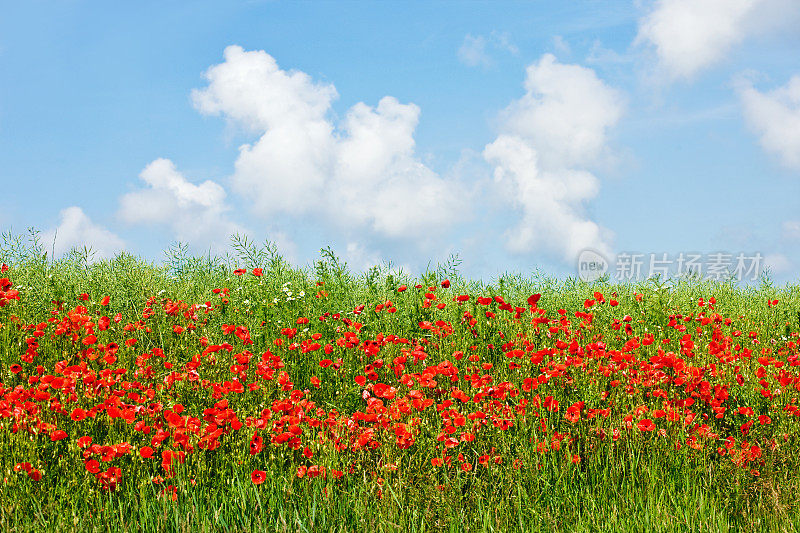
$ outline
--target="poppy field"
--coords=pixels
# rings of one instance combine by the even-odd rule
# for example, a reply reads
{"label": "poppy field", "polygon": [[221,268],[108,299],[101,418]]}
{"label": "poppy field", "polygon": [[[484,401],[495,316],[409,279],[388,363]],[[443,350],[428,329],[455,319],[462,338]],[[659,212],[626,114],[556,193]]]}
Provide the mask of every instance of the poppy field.
{"label": "poppy field", "polygon": [[49,530],[198,531],[462,531],[735,530],[792,531],[800,527],[798,458],[800,429],[800,287],[772,285],[767,278],[752,286],[692,279],[621,284],[506,275],[491,283],[467,280],[446,265],[415,278],[383,268],[354,275],[330,252],[306,269],[291,267],[276,254],[244,245],[240,255],[224,260],[180,257],[160,267],[126,255],[90,264],[77,253],[55,262],[35,250],[5,249],[0,276],[0,526],[5,531]]}

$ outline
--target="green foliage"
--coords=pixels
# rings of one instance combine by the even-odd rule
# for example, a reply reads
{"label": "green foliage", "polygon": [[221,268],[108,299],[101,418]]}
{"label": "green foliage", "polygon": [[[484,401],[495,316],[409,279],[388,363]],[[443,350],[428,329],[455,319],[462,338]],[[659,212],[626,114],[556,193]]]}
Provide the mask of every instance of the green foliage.
{"label": "green foliage", "polygon": [[[800,528],[797,419],[783,409],[795,394],[788,384],[772,401],[760,394],[758,350],[769,347],[795,379],[797,372],[788,359],[800,331],[800,286],[775,284],[766,276],[755,286],[688,278],[615,284],[604,278],[589,284],[576,278],[556,279],[535,270],[530,276],[507,272],[491,283],[462,278],[457,254],[415,279],[387,263],[356,274],[328,247],[309,268],[291,268],[271,242],[256,245],[245,236],[232,237],[232,257],[192,256],[185,244],[175,243],[160,266],[126,254],[97,262],[89,249],[75,250],[56,261],[34,231],[26,239],[3,233],[0,258],[21,298],[0,307],[0,467],[4,480],[0,493],[0,527],[5,531],[51,530],[188,531],[699,531],[794,531]],[[275,382],[252,375],[265,352],[279,356],[294,386],[326,413],[366,412],[364,390],[353,380],[380,357],[379,381],[398,387],[398,398],[414,388],[437,404],[387,422],[376,449],[338,449],[316,436],[297,449],[269,444],[270,425],[259,429],[268,445],[258,455],[248,453],[254,425],[227,433],[213,453],[189,453],[170,478],[158,459],[143,459],[138,453],[165,424],[163,417],[152,416],[150,434],[103,412],[75,423],[58,411],[106,404],[113,395],[132,405],[173,409],[178,403],[205,426],[204,413],[223,398],[201,380],[219,385],[236,379],[236,356],[247,351],[253,357],[243,383],[257,382],[260,388],[223,395],[243,423],[290,395]],[[662,351],[680,353],[684,333],[694,340],[693,354],[682,359],[712,386],[731,384],[727,413],[719,420],[711,406],[698,400],[693,413],[717,435],[697,450],[686,444],[696,427],[658,422],[664,433],[624,430],[620,439],[610,437],[640,405],[662,407],[661,395],[639,378]],[[481,402],[453,402],[453,386],[471,395],[495,388],[510,382],[520,394],[497,401],[510,409],[552,394],[563,404],[561,410],[509,414],[515,425],[502,430],[488,425],[474,442],[462,441],[452,453],[442,448],[440,414],[447,399],[466,415]],[[53,334],[55,322],[37,339],[38,355],[30,362],[20,361],[36,326],[52,317],[59,322],[81,306],[94,324],[103,316],[121,318],[98,335],[98,343],[121,345],[113,363],[87,357],[83,329],[75,340]],[[601,338],[609,350],[622,350],[628,340],[653,335],[653,343],[637,347],[633,363],[601,371],[597,357],[578,363],[567,349],[535,365],[530,354],[564,340],[587,345]],[[107,463],[123,469],[115,491],[104,491],[93,474],[86,471],[77,437],[88,434],[100,446],[130,442],[134,451]],[[38,401],[41,421],[68,429],[69,439],[51,441],[52,428],[11,430],[24,418],[7,393],[38,388],[59,401]],[[43,384],[42,376],[60,376],[66,366],[84,364],[102,380],[104,370],[126,369],[112,386],[77,385],[76,399]],[[399,356],[409,358],[405,373],[417,375],[446,361],[459,367],[460,382],[439,373],[430,389],[400,384],[390,367]],[[764,444],[762,462],[743,468],[718,451],[728,435]],[[716,326],[734,341],[753,349],[754,356],[729,364],[716,361],[709,351]],[[237,348],[205,355],[197,382],[184,378],[167,386],[170,376],[185,374],[206,345],[231,341]],[[735,409],[746,406],[773,419],[743,438]],[[613,407],[613,414],[569,423],[564,410],[581,400],[590,408]],[[411,424],[416,417],[415,442],[406,451],[395,445],[394,422]],[[511,368],[504,343],[524,338],[531,344],[518,368]],[[526,299],[536,293],[551,322],[536,329]],[[353,474],[297,478],[297,467],[317,465]],[[409,344],[385,344],[371,357],[363,346],[389,333],[409,340]],[[495,301],[483,306],[476,297],[496,297],[527,312],[517,321]],[[253,345],[244,345],[222,329],[231,325],[247,327]],[[661,386],[670,399],[691,396],[685,385],[667,381]],[[331,344],[331,353],[287,347],[316,340]],[[137,403],[128,393],[144,394],[134,383],[143,382],[154,390],[154,397]],[[16,468],[23,461],[44,473],[37,483]],[[456,467],[432,467],[432,460],[449,453]],[[533,390],[523,390],[524,379],[550,376]],[[730,318],[730,325],[703,324],[701,316]],[[585,306],[598,293],[619,303]],[[266,472],[266,482],[254,486],[249,476],[256,469]],[[446,335],[422,327],[440,322],[453,331]],[[592,312],[592,325],[581,326],[576,313]],[[357,336],[362,345],[346,347],[345,330]],[[423,348],[427,359],[414,363],[410,350]],[[493,378],[475,387],[465,375]],[[341,360],[341,368],[320,365],[322,359]],[[746,386],[731,385],[736,372],[743,374]],[[170,439],[160,449],[183,449]],[[156,347],[165,353],[141,362]],[[768,379],[775,381],[779,368],[770,366]],[[460,452],[470,470],[458,468]],[[548,419],[548,430],[540,429],[540,416]],[[471,295],[463,304],[453,301],[460,295]],[[674,367],[657,369],[677,377]],[[666,326],[673,319],[685,332]]]}

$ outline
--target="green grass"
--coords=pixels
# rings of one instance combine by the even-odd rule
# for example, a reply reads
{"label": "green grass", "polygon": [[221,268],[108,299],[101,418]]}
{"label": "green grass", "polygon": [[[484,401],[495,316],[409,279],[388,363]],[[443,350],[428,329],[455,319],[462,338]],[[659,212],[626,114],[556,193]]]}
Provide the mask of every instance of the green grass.
{"label": "green grass", "polygon": [[[792,413],[799,395],[800,286],[772,284],[766,277],[752,287],[697,278],[624,284],[549,278],[540,274],[502,276],[491,284],[462,278],[454,259],[415,278],[385,267],[354,275],[327,249],[311,267],[297,269],[284,262],[275,249],[237,240],[235,258],[193,258],[180,245],[169,251],[164,265],[153,265],[126,254],[92,264],[81,251],[54,262],[37,243],[5,234],[0,257],[19,296],[0,308],[0,528],[5,531],[517,531],[794,531],[799,529],[798,417]],[[78,438],[84,435],[100,446],[128,443],[132,449],[99,464],[123,473],[111,491],[86,468]],[[202,435],[214,430],[206,412],[224,398],[242,425],[238,430],[224,422],[218,449],[201,449]],[[367,383],[391,385],[397,394],[370,406],[354,378],[366,375],[368,363],[376,374]],[[249,453],[254,421],[270,408],[261,452]],[[161,465],[161,450],[186,451],[185,462],[170,471]],[[299,426],[302,441],[297,450],[269,439]],[[136,411],[130,423],[108,412],[115,401]],[[472,434],[449,449],[443,446],[451,420],[455,435]],[[252,345],[224,330],[223,325],[246,326]],[[298,466],[323,466],[327,475],[297,477]],[[113,361],[96,352],[113,341],[120,346]],[[232,349],[204,354],[203,336],[211,346],[229,342]],[[478,303],[477,297],[499,297],[513,308]],[[76,406],[97,414],[75,422],[69,415]],[[36,482],[16,465],[27,462],[43,476]],[[266,351],[274,355],[272,375],[262,374]],[[584,401],[575,423],[569,421],[568,407]],[[253,469],[267,473],[263,485],[251,483]],[[414,438],[408,447],[400,446],[396,429]],[[657,431],[639,430],[637,422],[653,419]],[[341,358],[341,368],[319,366],[320,360]],[[160,445],[151,443],[159,428],[170,433]],[[363,448],[355,441],[370,427],[374,431]],[[154,459],[144,459],[138,452],[147,445],[155,449]],[[72,315],[76,326],[63,332],[56,328]],[[674,410],[678,419],[655,416],[658,409]],[[430,460],[449,456],[452,466],[434,466]],[[560,403],[552,412],[542,404],[549,395]],[[245,388],[232,393],[229,386],[238,375]],[[164,413],[179,403],[184,409],[178,418]],[[68,432],[67,439],[51,441],[55,428]],[[414,395],[432,404],[408,408]],[[598,291],[607,302],[585,307]],[[454,387],[471,396],[467,402],[453,397]],[[532,315],[527,298],[541,293]],[[389,334],[408,340],[409,344],[384,341]],[[171,315],[171,304],[182,302],[188,306]],[[26,362],[30,338],[39,344]],[[110,317],[108,330],[98,328],[102,316]],[[487,424],[466,417],[480,411]],[[289,408],[279,429],[281,404]],[[279,383],[285,371],[292,387]],[[675,360],[665,364],[658,349]],[[292,339],[281,331],[298,328]],[[426,307],[426,292],[437,296]],[[524,357],[506,356],[520,348]],[[550,320],[535,325],[534,315]],[[688,334],[693,346],[679,342]],[[526,309],[514,320],[515,307]],[[690,397],[693,405],[675,405]]]}

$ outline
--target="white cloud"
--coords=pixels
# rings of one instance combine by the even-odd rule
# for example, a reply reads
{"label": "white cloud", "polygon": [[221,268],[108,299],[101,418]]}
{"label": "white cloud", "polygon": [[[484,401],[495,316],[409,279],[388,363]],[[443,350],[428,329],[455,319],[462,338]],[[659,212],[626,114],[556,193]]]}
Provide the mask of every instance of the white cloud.
{"label": "white cloud", "polygon": [[789,168],[800,169],[800,75],[795,75],[783,86],[768,92],[761,92],[754,88],[750,82],[741,79],[738,85],[739,94],[745,118],[753,131],[759,136],[760,143],[765,150],[778,156],[783,164]]}
{"label": "white cloud", "polygon": [[448,226],[451,219],[458,216],[459,206],[457,200],[462,195],[456,184],[445,181],[414,157],[414,144],[413,133],[418,121],[420,109],[414,104],[402,105],[394,97],[383,97],[375,110],[362,103],[355,104],[347,113],[343,126],[344,135],[338,143],[334,176],[328,203],[332,206],[339,206],[337,217],[351,224],[371,225],[373,230],[383,235],[399,237],[405,234],[423,235],[433,227]]}
{"label": "white cloud", "polygon": [[519,48],[510,41],[510,36],[508,32],[491,31],[491,38],[497,48],[504,50],[514,55],[519,55]]}
{"label": "white cloud", "polygon": [[365,248],[362,244],[355,242],[349,242],[346,246],[346,250],[344,259],[348,266],[348,269],[352,272],[364,272],[375,266],[381,265],[382,261],[378,254]]}
{"label": "white cloud", "polygon": [[645,44],[654,47],[660,69],[670,80],[690,79],[703,69],[723,60],[733,47],[752,35],[761,34],[791,25],[800,13],[799,4],[794,0],[657,0],[652,8],[639,22],[639,28],[635,44]]}
{"label": "white cloud", "polygon": [[505,51],[517,56],[519,52],[518,48],[510,41],[510,35],[506,32],[501,32],[493,31],[488,38],[481,35],[475,36],[467,34],[457,52],[458,59],[464,64],[471,67],[482,67],[487,68],[493,65],[493,61],[488,49],[490,47],[495,50]]}
{"label": "white cloud", "polygon": [[607,153],[608,130],[618,122],[624,107],[622,95],[602,82],[590,68],[558,63],[552,55],[546,53],[539,62],[528,66],[525,84],[526,94],[509,105],[500,115],[500,134],[494,142],[486,146],[483,156],[494,168],[494,177],[504,190],[510,202],[522,211],[522,219],[517,227],[507,233],[507,248],[516,253],[544,250],[557,255],[567,262],[574,261],[583,248],[593,248],[605,254],[610,252],[610,233],[588,218],[583,206],[599,192],[599,180],[584,168],[600,161]]}
{"label": "white cloud", "polygon": [[491,58],[486,49],[487,43],[485,37],[479,35],[474,37],[468,33],[458,51],[458,59],[464,64],[471,67],[479,66],[488,67],[492,64]]}
{"label": "white cloud", "polygon": [[323,217],[351,230],[369,230],[389,237],[413,237],[429,234],[431,228],[453,224],[460,213],[463,194],[454,182],[444,180],[415,157],[413,134],[419,119],[420,110],[415,104],[402,104],[389,95],[381,99],[375,109],[361,102],[351,107],[340,125],[342,131],[334,132],[334,125],[327,117],[331,102],[337,95],[334,86],[317,84],[305,73],[281,71],[273,58],[263,51],[247,52],[236,45],[225,49],[223,63],[211,67],[206,73],[208,87],[192,92],[197,109],[206,114],[219,114],[261,135],[255,143],[241,147],[231,180],[235,191],[251,201],[255,213],[265,218],[281,213]]}
{"label": "white cloud", "polygon": [[553,45],[555,50],[563,54],[568,55],[571,53],[571,48],[568,42],[560,35],[553,36]]}
{"label": "white cloud", "polygon": [[646,41],[654,46],[660,63],[671,79],[690,78],[700,70],[722,59],[732,46],[743,39],[743,25],[749,13],[759,4],[761,0],[661,0],[655,3],[654,9],[639,22],[639,30],[636,40],[637,44]]}
{"label": "white cloud", "polygon": [[769,268],[773,275],[780,275],[791,271],[793,267],[792,263],[785,255],[778,253],[766,255],[764,258],[764,267]]}
{"label": "white cloud", "polygon": [[788,240],[800,240],[800,220],[792,220],[783,222],[782,227],[783,233],[783,237]]}
{"label": "white cloud", "polygon": [[215,182],[209,180],[197,185],[190,182],[178,171],[174,163],[168,159],[160,158],[149,163],[139,176],[147,188],[125,194],[120,200],[119,215],[123,221],[133,224],[156,224],[168,227],[176,239],[197,246],[209,246],[220,247],[227,243],[229,236],[236,232],[245,233],[244,229],[230,220],[227,215],[229,208],[225,201],[226,194],[223,188]]}
{"label": "white cloud", "polygon": [[221,115],[261,136],[255,144],[241,146],[232,182],[235,191],[252,200],[257,211],[265,216],[281,211],[301,212],[314,210],[321,199],[326,170],[330,167],[335,140],[332,136],[333,127],[326,118],[332,100],[338,96],[333,85],[314,84],[310,77],[302,72],[281,70],[274,59],[264,51],[247,52],[237,46],[228,46],[224,52],[224,62],[209,68],[205,75],[209,83],[206,88],[191,92],[195,105],[203,114]]}
{"label": "white cloud", "polygon": [[244,51],[240,46],[228,46],[223,53],[225,61],[208,69],[204,75],[210,83],[206,89],[192,91],[192,97],[197,108],[205,114],[220,114],[259,133],[269,129],[291,124],[303,125],[323,121],[332,100],[339,97],[333,85],[315,84],[307,74],[299,71],[284,71],[279,68],[274,58],[263,51]]}
{"label": "white cloud", "polygon": [[605,85],[591,69],[577,65],[560,64],[552,54],[545,54],[539,62],[527,66],[525,83],[526,95],[512,103],[500,114],[503,132],[517,135],[531,143],[539,152],[540,159],[545,166],[557,167],[587,165],[598,161],[606,146],[608,129],[619,121],[623,108],[623,97],[618,91]]}
{"label": "white cloud", "polygon": [[275,244],[279,255],[286,261],[295,265],[299,264],[299,257],[298,249],[296,244],[287,233],[279,230],[273,230],[268,232],[268,237],[271,242]]}
{"label": "white cloud", "polygon": [[539,169],[536,151],[524,140],[515,136],[502,135],[485,147],[484,156],[489,163],[496,165],[494,174],[497,181],[509,179],[513,182],[513,193],[510,198],[515,206],[522,209],[522,219],[517,227],[507,233],[507,245],[510,252],[521,253],[542,249],[557,253],[567,262],[574,260],[584,248],[594,248],[605,254],[609,253],[606,231],[585,216],[582,207],[585,202],[596,196],[599,190],[599,182],[595,176],[585,171],[565,169],[548,172]]}
{"label": "white cloud", "polygon": [[585,60],[588,64],[609,65],[618,65],[627,64],[633,62],[636,56],[629,52],[620,53],[612,49],[604,47],[600,40],[595,40],[593,43]]}
{"label": "white cloud", "polygon": [[410,274],[415,275],[416,270],[405,263],[396,264],[386,260],[382,257],[380,252],[376,250],[370,245],[355,241],[351,241],[346,244],[345,251],[342,258],[347,265],[348,270],[352,273],[363,273],[374,267],[378,266],[383,274],[390,274],[396,277]]}
{"label": "white cloud", "polygon": [[72,206],[61,211],[59,223],[57,227],[42,234],[42,243],[49,251],[51,246],[55,257],[60,257],[73,248],[89,247],[94,253],[94,259],[110,258],[126,247],[123,240],[110,231],[92,222],[80,207]]}

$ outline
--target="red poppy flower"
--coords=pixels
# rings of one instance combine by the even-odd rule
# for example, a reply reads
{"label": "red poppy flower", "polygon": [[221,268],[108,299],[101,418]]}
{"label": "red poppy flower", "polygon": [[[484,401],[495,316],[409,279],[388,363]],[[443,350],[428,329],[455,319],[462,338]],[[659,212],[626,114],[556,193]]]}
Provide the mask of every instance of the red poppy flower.
{"label": "red poppy flower", "polygon": [[266,472],[259,470],[254,470],[251,475],[251,480],[253,484],[258,485],[262,484],[266,479]]}
{"label": "red poppy flower", "polygon": [[648,419],[643,419],[638,422],[637,427],[640,431],[651,431],[655,430],[656,427],[652,420]]}
{"label": "red poppy flower", "polygon": [[449,279],[445,279],[445,280],[441,282],[441,286],[446,289],[450,287],[450,283]]}
{"label": "red poppy flower", "polygon": [[263,276],[263,270],[260,268],[254,268],[252,272],[253,275],[257,277]]}
{"label": "red poppy flower", "polygon": [[602,303],[605,302],[604,297],[602,293],[598,291],[595,291],[593,294],[595,300]]}
{"label": "red poppy flower", "polygon": [[90,446],[91,446],[92,441],[92,437],[90,436],[84,436],[77,439],[77,443],[80,448],[86,448]]}
{"label": "red poppy flower", "polygon": [[100,304],[102,306],[106,306],[108,305],[110,301],[110,297],[108,296],[106,296],[101,299]]}
{"label": "red poppy flower", "polygon": [[63,430],[55,430],[51,435],[51,441],[59,441],[64,439],[68,437],[68,434]]}
{"label": "red poppy flower", "polygon": [[577,402],[569,407],[566,411],[565,417],[568,421],[572,423],[576,423],[580,420],[581,416],[581,411],[583,408],[583,402]]}
{"label": "red poppy flower", "polygon": [[150,458],[153,456],[154,451],[151,447],[147,446],[143,447],[139,450],[140,457],[145,458],[145,459]]}
{"label": "red poppy flower", "polygon": [[559,402],[551,396],[547,396],[544,401],[543,404],[546,409],[552,412],[558,411],[559,406]]}
{"label": "red poppy flower", "polygon": [[12,373],[16,374],[20,373],[22,369],[21,365],[15,363],[15,364],[10,365],[9,369]]}
{"label": "red poppy flower", "polygon": [[85,462],[85,467],[88,472],[95,474],[99,472],[100,470],[100,462],[95,459],[91,459]]}
{"label": "red poppy flower", "polygon": [[176,452],[171,450],[163,450],[162,453],[162,462],[161,466],[171,475],[174,471],[173,464],[176,462],[183,464],[185,461],[185,452],[181,451]]}
{"label": "red poppy flower", "polygon": [[256,431],[250,441],[249,447],[250,455],[254,455],[260,452],[263,448],[263,438]]}
{"label": "red poppy flower", "polygon": [[535,307],[542,295],[537,293],[532,295],[528,297],[527,302],[530,305],[528,306]]}
{"label": "red poppy flower", "polygon": [[84,409],[83,409],[79,407],[73,410],[71,414],[71,419],[76,422],[85,419],[87,415]]}
{"label": "red poppy flower", "polygon": [[397,292],[403,292],[407,290],[407,286],[405,285],[401,285],[397,288]]}

